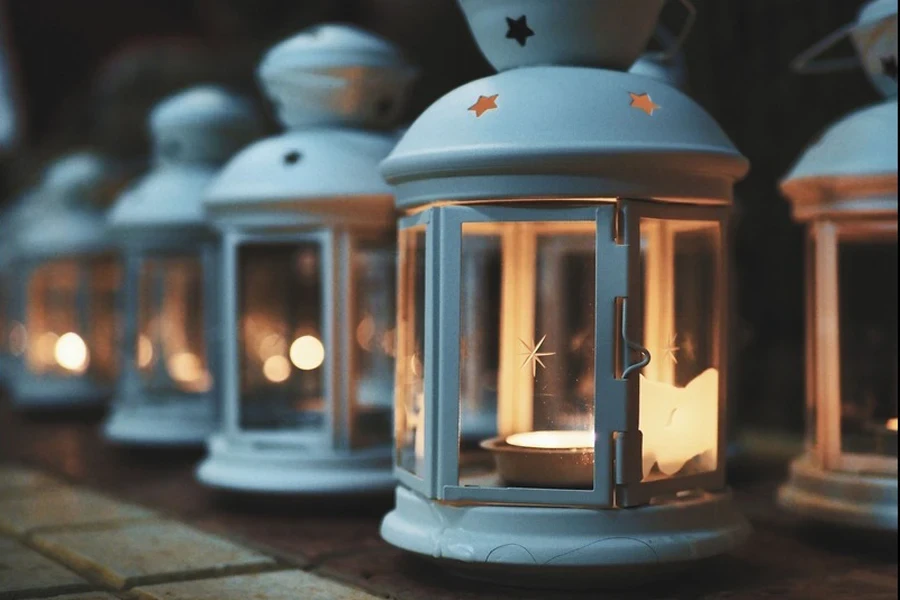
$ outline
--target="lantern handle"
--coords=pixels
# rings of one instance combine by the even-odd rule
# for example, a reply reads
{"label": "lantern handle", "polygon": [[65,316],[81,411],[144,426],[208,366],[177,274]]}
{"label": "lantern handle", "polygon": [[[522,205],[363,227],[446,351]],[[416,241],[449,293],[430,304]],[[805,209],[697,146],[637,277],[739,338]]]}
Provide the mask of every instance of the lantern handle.
{"label": "lantern handle", "polygon": [[856,23],[849,23],[834,31],[797,56],[790,64],[790,69],[799,74],[820,74],[851,70],[859,66],[858,57],[851,57],[815,60],[849,35],[855,27]]}
{"label": "lantern handle", "polygon": [[630,350],[641,353],[641,360],[624,368],[622,372],[621,379],[626,379],[633,373],[640,370],[649,365],[652,359],[650,351],[644,346],[629,339],[627,335],[627,298],[622,298],[621,338]]}
{"label": "lantern handle", "polygon": [[697,13],[692,0],[679,0],[679,3],[683,6],[687,13],[681,29],[678,34],[665,50],[659,53],[659,60],[665,62],[673,60],[686,42],[692,31],[696,21]]}

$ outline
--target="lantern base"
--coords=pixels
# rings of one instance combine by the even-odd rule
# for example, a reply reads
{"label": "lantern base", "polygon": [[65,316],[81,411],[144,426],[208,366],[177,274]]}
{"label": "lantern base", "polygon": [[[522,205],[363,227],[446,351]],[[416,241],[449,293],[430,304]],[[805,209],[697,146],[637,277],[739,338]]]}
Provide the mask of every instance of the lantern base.
{"label": "lantern base", "polygon": [[105,405],[111,396],[111,389],[83,377],[66,378],[49,376],[43,377],[21,369],[10,382],[12,406],[17,409],[31,411],[86,409],[85,410],[101,408]]}
{"label": "lantern base", "polygon": [[205,402],[187,401],[183,399],[176,399],[163,403],[147,403],[139,404],[133,399],[113,403],[112,412],[104,425],[104,436],[111,442],[126,445],[179,447],[202,446],[205,442],[217,429],[219,424],[212,406],[213,398],[205,398]]}
{"label": "lantern base", "polygon": [[304,495],[330,495],[386,493],[397,483],[392,474],[392,447],[383,446],[344,452],[321,450],[313,451],[308,446],[292,445],[286,443],[263,441],[258,438],[250,440],[219,433],[209,440],[209,457],[198,467],[197,476],[204,485],[226,491],[246,493]]}
{"label": "lantern base", "polygon": [[385,517],[381,526],[381,535],[388,542],[405,550],[438,560],[445,568],[466,577],[518,586],[573,588],[599,585],[626,586],[642,584],[665,573],[731,551],[749,536],[750,526],[735,508],[729,491],[715,493],[701,492],[689,498],[661,501],[644,507],[603,509],[485,505],[451,505],[432,500],[399,485],[396,490],[396,508]]}
{"label": "lantern base", "polygon": [[823,469],[812,455],[807,453],[791,462],[789,481],[778,491],[778,502],[785,509],[812,520],[826,522],[858,528],[894,532],[898,532],[898,482],[896,476],[886,475],[880,476],[836,471]]}

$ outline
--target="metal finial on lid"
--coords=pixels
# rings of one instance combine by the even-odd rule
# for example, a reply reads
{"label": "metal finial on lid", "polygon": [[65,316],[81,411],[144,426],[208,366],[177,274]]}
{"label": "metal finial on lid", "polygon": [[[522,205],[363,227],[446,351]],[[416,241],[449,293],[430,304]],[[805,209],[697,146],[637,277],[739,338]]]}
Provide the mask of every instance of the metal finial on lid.
{"label": "metal finial on lid", "polygon": [[896,98],[898,93],[898,0],[874,0],[863,7],[852,31],[852,37],[864,69],[875,87],[887,98]]}
{"label": "metal finial on lid", "polygon": [[264,57],[258,69],[258,75],[265,93],[275,105],[279,118],[287,128],[295,129],[317,125],[348,125],[372,128],[388,128],[394,126],[402,113],[415,70],[392,43],[376,35],[348,25],[330,24],[310,28],[274,46]]}
{"label": "metal finial on lid", "polygon": [[87,151],[82,151],[63,156],[49,165],[44,171],[37,192],[51,201],[87,208],[104,206],[109,203],[118,187],[124,180],[125,174],[122,168],[106,157]]}
{"label": "metal finial on lid", "polygon": [[180,92],[165,99],[155,106],[149,117],[149,127],[153,138],[155,158],[162,162],[197,162],[218,164],[223,162],[259,135],[261,131],[261,125],[254,110],[248,101],[217,86],[198,86]]}

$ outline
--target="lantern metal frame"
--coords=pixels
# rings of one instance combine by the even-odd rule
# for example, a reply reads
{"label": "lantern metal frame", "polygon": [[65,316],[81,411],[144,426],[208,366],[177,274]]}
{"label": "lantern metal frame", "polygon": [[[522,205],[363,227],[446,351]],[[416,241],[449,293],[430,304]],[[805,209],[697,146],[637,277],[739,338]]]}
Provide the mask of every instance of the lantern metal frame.
{"label": "lantern metal frame", "polygon": [[[91,282],[84,279],[84,268],[97,258],[111,258],[120,276],[122,266],[116,245],[107,233],[104,214],[105,206],[124,180],[124,171],[97,155],[82,153],[62,158],[49,168],[28,209],[32,216],[25,221],[16,236],[11,267],[18,271],[17,281],[20,288],[14,292],[13,314],[19,314],[30,338],[31,334],[28,318],[28,292],[36,269],[63,259],[78,262],[78,285],[74,310],[83,334],[91,331],[88,306]],[[105,404],[114,388],[114,374],[108,382],[99,382],[92,378],[90,369],[81,374],[64,375],[37,374],[29,367],[27,356],[23,355],[12,373],[12,403],[15,408],[32,410],[76,408],[98,408]],[[113,290],[110,318],[115,319],[115,307],[118,301],[117,290]],[[112,338],[112,358],[115,370],[115,338]],[[35,212],[40,208],[40,218]]]}
{"label": "lantern metal frame", "polygon": [[[726,437],[727,225],[734,184],[750,166],[717,125],[692,99],[656,78],[608,69],[630,67],[651,35],[663,2],[609,3],[569,1],[551,5],[544,2],[464,0],[460,3],[483,54],[498,67],[516,67],[462,86],[432,104],[409,129],[381,168],[386,180],[394,186],[400,218],[400,267],[395,451],[396,507],[382,520],[381,537],[396,547],[433,559],[465,576],[520,585],[578,587],[621,578],[629,582],[733,549],[750,531],[725,485]],[[460,481],[461,249],[464,223],[580,221],[593,224],[593,457],[591,489],[586,475],[575,484],[509,483],[497,458],[500,480],[469,486]],[[636,342],[643,334],[641,219],[666,222],[702,220],[717,228],[717,246],[710,248],[709,295],[719,311],[718,322],[708,323],[712,365],[720,371],[716,395],[700,406],[710,444],[715,440],[715,463],[699,461],[700,473],[682,469],[667,478],[645,477],[638,372],[648,365],[649,350]],[[421,466],[408,471],[401,452],[411,452],[412,437],[406,419],[403,339],[413,331],[423,346],[424,381],[415,380],[415,400],[423,405],[415,423],[416,457],[425,456]],[[424,244],[424,269],[416,262],[416,300],[425,310],[412,330],[408,327],[408,231]],[[501,34],[506,15],[526,13],[535,37],[512,41]],[[498,398],[498,437],[532,430],[536,424],[505,430],[503,402],[519,402],[520,397]],[[621,24],[633,38],[621,44],[621,30],[607,37],[598,22]],[[520,461],[523,472],[538,453],[530,452]],[[518,301],[500,294],[500,315],[506,303]],[[528,288],[505,290],[528,297]],[[501,261],[511,260],[501,242]],[[500,387],[507,376],[497,368]],[[508,365],[510,357],[491,358]]]}
{"label": "lantern metal frame", "polygon": [[[845,405],[841,351],[843,319],[840,308],[845,290],[840,281],[839,249],[846,241],[889,243],[896,249],[898,232],[897,159],[897,82],[883,66],[891,58],[896,66],[898,20],[896,0],[873,0],[864,5],[856,20],[822,40],[796,59],[793,67],[802,72],[826,72],[860,65],[876,89],[886,98],[882,103],[855,111],[830,126],[810,145],[781,183],[782,192],[789,199],[795,220],[806,226],[806,399],[807,417],[806,452],[791,463],[789,479],[777,492],[781,507],[813,521],[896,533],[898,528],[898,458],[887,453],[850,451],[843,446],[843,410]],[[846,36],[851,36],[859,56],[852,59],[816,61],[816,57]]]}
{"label": "lantern metal frame", "polygon": [[[220,87],[198,86],[181,91],[161,101],[151,112],[148,122],[154,146],[154,167],[121,196],[108,214],[109,231],[120,242],[125,264],[125,284],[123,288],[123,333],[120,348],[121,373],[104,432],[106,439],[123,444],[171,446],[202,445],[218,424],[218,379],[220,355],[218,350],[220,237],[206,220],[202,204],[203,195],[229,155],[253,140],[261,129],[250,103]],[[157,281],[157,298],[141,298],[145,265],[160,260],[186,260],[198,266],[202,309],[202,337],[203,355],[195,377],[209,379],[208,389],[177,388],[170,372],[165,375],[173,384],[165,389],[155,388],[140,371],[138,351],[141,335],[141,303],[149,300],[156,319],[164,298],[173,292]],[[151,354],[161,353],[165,359],[164,340],[153,340]],[[152,368],[169,370],[166,359],[151,364]]]}
{"label": "lantern metal frame", "polygon": [[[286,131],[247,147],[226,165],[206,195],[204,203],[209,219],[223,236],[221,325],[223,337],[222,422],[220,431],[208,440],[209,455],[196,472],[201,483],[234,492],[316,495],[381,493],[392,488],[390,428],[386,421],[383,443],[363,444],[357,433],[359,400],[354,350],[356,279],[353,261],[358,242],[372,238],[385,240],[391,250],[396,242],[392,192],[379,175],[378,164],[396,144],[396,134],[389,132],[403,108],[415,71],[391,43],[375,35],[349,25],[326,24],[303,31],[271,48],[257,68],[263,91],[271,100]],[[318,243],[321,278],[321,334],[324,340],[323,425],[316,431],[242,428],[240,293],[244,293],[238,256],[241,248],[262,244],[295,245],[311,241]],[[383,405],[387,418],[392,410],[389,388]]]}
{"label": "lantern metal frame", "polygon": [[354,323],[352,260],[356,240],[382,237],[386,227],[370,221],[353,225],[339,219],[335,222],[295,219],[296,212],[285,211],[266,224],[263,214],[255,215],[251,226],[229,223],[223,227],[223,268],[228,284],[222,291],[222,330],[240,332],[237,279],[238,251],[245,245],[259,244],[291,246],[302,242],[314,242],[321,248],[322,282],[322,341],[326,352],[323,364],[328,366],[323,397],[325,423],[315,430],[244,429],[241,425],[240,361],[237,335],[224,339],[222,393],[223,401],[222,430],[209,440],[209,456],[198,470],[198,477],[204,484],[221,489],[246,492],[329,494],[385,491],[395,484],[391,472],[391,447],[387,430],[384,444],[359,448],[354,442],[356,402],[350,392],[355,386],[350,323]]}

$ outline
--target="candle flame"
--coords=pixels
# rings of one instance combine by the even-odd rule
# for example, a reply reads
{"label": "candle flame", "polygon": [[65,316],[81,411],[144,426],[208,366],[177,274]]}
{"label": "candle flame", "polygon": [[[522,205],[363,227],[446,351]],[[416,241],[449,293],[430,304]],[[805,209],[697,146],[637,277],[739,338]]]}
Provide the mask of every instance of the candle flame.
{"label": "candle flame", "polygon": [[85,371],[88,365],[89,359],[89,353],[86,345],[82,338],[77,334],[73,332],[67,332],[57,339],[54,346],[54,357],[57,363],[66,370],[77,373],[81,373]]}
{"label": "candle flame", "polygon": [[316,369],[324,362],[325,354],[325,350],[324,346],[320,340],[314,336],[310,335],[303,335],[293,341],[290,347],[289,354],[292,363],[300,370],[309,371]]}
{"label": "candle flame", "polygon": [[895,431],[894,432],[898,431],[898,418],[894,418],[888,419],[886,423],[886,428],[891,431]]}
{"label": "candle flame", "polygon": [[263,374],[268,381],[275,383],[280,383],[286,381],[290,375],[290,364],[286,357],[275,355],[266,359],[263,364]]}

